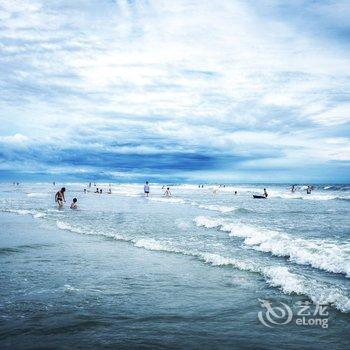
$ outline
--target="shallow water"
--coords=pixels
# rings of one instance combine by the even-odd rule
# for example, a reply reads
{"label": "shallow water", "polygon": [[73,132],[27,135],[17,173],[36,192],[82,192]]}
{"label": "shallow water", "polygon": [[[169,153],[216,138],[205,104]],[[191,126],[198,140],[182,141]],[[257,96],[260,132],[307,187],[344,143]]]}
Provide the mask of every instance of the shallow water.
{"label": "shallow water", "polygon": [[[163,198],[161,186],[151,185],[151,198],[143,198],[141,185],[112,185],[112,194],[83,193],[84,184],[67,184],[66,207],[59,211],[52,200],[59,186],[42,184],[1,185],[0,204],[2,226],[0,239],[1,279],[1,338],[4,345],[18,344],[24,346],[36,341],[55,347],[81,346],[86,347],[142,346],[157,347],[241,347],[278,348],[283,339],[286,348],[325,348],[329,346],[346,349],[350,310],[350,241],[349,236],[350,188],[346,186],[319,185],[310,196],[301,188],[293,195],[287,186],[268,186],[269,198],[261,200],[253,199],[252,194],[261,193],[263,187],[251,185],[219,188],[188,185],[172,186],[173,198]],[[329,327],[296,325],[297,302],[309,302],[327,304]],[[273,324],[271,329],[258,320],[258,313],[265,310],[259,300],[268,300],[278,306],[282,301],[293,310],[293,320],[287,324]],[[79,210],[70,210],[68,200],[78,197]],[[106,193],[109,184],[100,185]]]}

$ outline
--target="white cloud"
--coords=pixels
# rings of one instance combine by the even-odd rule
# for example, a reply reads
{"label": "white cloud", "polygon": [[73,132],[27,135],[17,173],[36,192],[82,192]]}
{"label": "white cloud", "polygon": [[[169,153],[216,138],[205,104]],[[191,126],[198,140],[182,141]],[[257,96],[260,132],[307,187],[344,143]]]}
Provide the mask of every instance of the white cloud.
{"label": "white cloud", "polygon": [[28,137],[19,133],[17,133],[11,136],[6,136],[0,137],[0,142],[3,142],[13,144],[22,144],[28,141],[29,139]]}
{"label": "white cloud", "polygon": [[328,126],[345,124],[346,123],[350,122],[350,103],[343,103],[345,104],[340,104],[328,110],[318,114],[314,115],[312,118],[315,122]]}
{"label": "white cloud", "polygon": [[[31,143],[64,146],[87,147],[85,140],[98,150],[110,149],[113,138],[118,140],[121,146],[113,146],[121,153],[135,152],[145,154],[158,152],[187,151],[238,156],[260,155],[280,152],[280,157],[264,164],[296,164],[313,157],[319,162],[335,160],[347,160],[347,144],[328,141],[343,134],[342,125],[349,122],[350,109],[346,93],[350,87],[350,79],[343,74],[348,70],[350,57],[344,45],[320,30],[316,37],[311,31],[300,31],[291,18],[277,16],[280,1],[263,1],[253,7],[248,1],[170,1],[151,0],[147,2],[105,1],[50,3],[43,1],[0,1],[0,16],[3,25],[0,31],[0,62],[2,66],[0,80],[3,96],[0,106],[3,112],[0,116],[4,135],[19,131],[16,135],[1,137],[2,142],[23,144],[30,141],[23,133],[31,136]],[[349,9],[342,0],[333,5],[309,5],[306,9],[322,16],[330,27],[343,18]],[[267,10],[259,13],[258,6]]]}

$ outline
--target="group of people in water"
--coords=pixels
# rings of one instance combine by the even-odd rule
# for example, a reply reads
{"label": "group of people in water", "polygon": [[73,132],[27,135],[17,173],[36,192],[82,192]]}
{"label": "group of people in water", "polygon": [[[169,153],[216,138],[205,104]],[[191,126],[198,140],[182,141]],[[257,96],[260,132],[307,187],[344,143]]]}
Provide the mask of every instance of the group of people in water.
{"label": "group of people in water", "polygon": [[[55,201],[58,205],[61,209],[66,201],[65,198],[65,192],[66,190],[64,186],[55,194]],[[150,192],[150,186],[148,181],[146,181],[144,187],[144,196],[149,198]],[[173,197],[171,192],[170,187],[163,186],[162,189],[166,189],[162,196],[169,197]],[[268,193],[265,187],[262,195],[253,195],[254,198],[268,198]],[[77,198],[73,198],[72,202],[70,206],[71,209],[77,209],[78,207],[77,202]],[[99,194],[103,194],[103,189],[96,187],[96,183],[93,184],[96,188],[94,193]],[[309,185],[306,189],[306,194],[311,194],[312,190],[314,190],[314,186]],[[297,189],[297,185],[291,185],[291,193],[295,193]],[[111,188],[111,184],[109,184],[109,188],[107,194],[111,194],[112,192]],[[214,195],[218,192],[218,188],[216,186],[213,190]],[[87,194],[87,189],[84,187],[84,193]],[[88,186],[90,189],[92,185],[90,181]],[[204,185],[199,185],[199,188],[204,188]],[[218,187],[225,187],[225,185],[221,185]],[[237,191],[234,191],[234,194],[237,195]],[[54,187],[56,182],[53,182]]]}
{"label": "group of people in water", "polygon": [[[66,201],[65,196],[66,187],[62,187],[59,191],[56,192],[55,197],[55,201],[58,205],[59,209],[60,207],[61,209]],[[149,182],[147,180],[144,186],[144,194],[147,198],[149,196],[150,190]],[[77,202],[77,198],[73,198],[72,202],[70,206],[71,209],[77,209],[78,207]],[[164,193],[165,198],[166,197],[171,197],[172,195],[170,189],[170,187],[167,187]],[[102,194],[103,190],[100,188],[96,187],[96,190],[93,192],[97,194]],[[107,193],[110,194],[112,193],[111,189],[111,185],[110,183],[109,188],[109,189]],[[84,189],[84,194],[88,193],[86,188],[84,188]],[[91,188],[91,182],[90,182],[88,187]],[[55,186],[55,182],[53,182],[54,187]],[[164,186],[161,188],[164,189]],[[96,184],[93,185],[96,186]]]}
{"label": "group of people in water", "polygon": [[[309,194],[311,194],[314,189],[314,186],[312,185],[308,185],[306,189],[306,193]],[[292,185],[291,190],[292,193],[295,193],[297,189],[297,185]]]}
{"label": "group of people in water", "polygon": [[[149,197],[150,192],[150,188],[149,183],[147,180],[144,186],[144,193],[145,197]],[[163,195],[166,197],[171,197],[172,195],[170,189],[170,187],[167,187]],[[162,189],[163,191],[165,187],[165,186],[163,184]]]}
{"label": "group of people in water", "polygon": [[[58,191],[57,192],[55,196],[55,202],[58,204],[59,208],[62,208],[64,203],[66,202],[65,197],[65,191],[66,191],[65,187],[63,187]],[[73,198],[72,202],[70,206],[71,209],[77,209],[78,207],[77,202],[77,198]]]}

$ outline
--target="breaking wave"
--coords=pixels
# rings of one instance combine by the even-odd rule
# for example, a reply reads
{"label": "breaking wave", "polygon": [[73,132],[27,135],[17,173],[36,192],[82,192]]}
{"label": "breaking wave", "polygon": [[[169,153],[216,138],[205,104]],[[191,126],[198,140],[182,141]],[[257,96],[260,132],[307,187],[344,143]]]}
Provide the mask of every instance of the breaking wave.
{"label": "breaking wave", "polygon": [[273,255],[287,257],[294,263],[304,265],[311,265],[312,267],[335,273],[341,273],[346,275],[346,277],[350,277],[350,243],[338,244],[323,240],[308,240],[294,237],[284,232],[274,231],[241,224],[230,223],[223,219],[217,219],[200,216],[194,219],[197,226],[202,226],[208,228],[217,228],[228,233],[231,236],[244,238],[244,243],[248,246],[256,250],[264,252],[268,252]]}

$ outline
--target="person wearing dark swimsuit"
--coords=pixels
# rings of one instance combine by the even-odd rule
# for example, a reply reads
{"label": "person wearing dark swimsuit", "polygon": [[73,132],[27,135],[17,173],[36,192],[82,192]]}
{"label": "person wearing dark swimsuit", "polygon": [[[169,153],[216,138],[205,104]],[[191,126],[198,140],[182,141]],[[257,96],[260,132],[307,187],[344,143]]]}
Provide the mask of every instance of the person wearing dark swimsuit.
{"label": "person wearing dark swimsuit", "polygon": [[61,190],[56,193],[55,198],[55,202],[57,202],[59,207],[62,207],[64,202],[65,202],[65,198],[64,194],[65,192],[65,188],[63,188],[65,187],[61,188]]}

